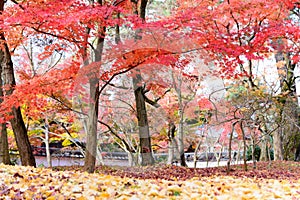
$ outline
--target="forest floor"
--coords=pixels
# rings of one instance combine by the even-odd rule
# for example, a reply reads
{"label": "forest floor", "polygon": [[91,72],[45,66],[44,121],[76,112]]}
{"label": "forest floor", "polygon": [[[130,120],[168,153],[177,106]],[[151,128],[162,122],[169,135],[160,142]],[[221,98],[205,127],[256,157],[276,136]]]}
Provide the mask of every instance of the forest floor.
{"label": "forest floor", "polygon": [[285,161],[278,161],[270,163],[266,162],[257,162],[257,169],[253,169],[253,164],[249,164],[246,172],[242,165],[238,165],[232,166],[229,175],[226,171],[226,167],[196,168],[197,169],[174,166],[160,165],[142,167],[98,166],[95,173],[89,174],[83,171],[82,167],[79,166],[47,168],[35,168],[29,167],[0,165],[0,199],[90,199],[130,199],[134,200],[141,199],[228,199],[295,199],[300,199],[300,163]]}

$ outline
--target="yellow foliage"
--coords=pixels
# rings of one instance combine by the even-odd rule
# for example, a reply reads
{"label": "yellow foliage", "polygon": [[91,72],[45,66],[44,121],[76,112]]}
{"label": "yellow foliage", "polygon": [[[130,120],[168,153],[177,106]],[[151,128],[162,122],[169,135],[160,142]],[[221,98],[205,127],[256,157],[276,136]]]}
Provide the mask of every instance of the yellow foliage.
{"label": "yellow foliage", "polygon": [[85,172],[73,171],[53,171],[49,169],[17,166],[9,166],[0,164],[0,184],[4,188],[0,195],[0,199],[13,199],[17,194],[20,199],[45,199],[49,200],[78,199],[82,200],[93,199],[143,199],[147,200],[158,199],[225,199],[229,200],[246,199],[299,199],[300,195],[299,191],[300,185],[300,181],[285,180],[263,179],[229,176],[219,176],[203,177],[200,179],[196,178],[184,181],[148,180],[137,179],[99,174],[90,174]]}
{"label": "yellow foliage", "polygon": [[65,139],[62,143],[62,144],[64,147],[67,146],[71,145],[72,143],[69,139]]}
{"label": "yellow foliage", "polygon": [[278,62],[277,61],[276,65],[278,69],[282,68],[286,65],[286,61],[283,60]]}

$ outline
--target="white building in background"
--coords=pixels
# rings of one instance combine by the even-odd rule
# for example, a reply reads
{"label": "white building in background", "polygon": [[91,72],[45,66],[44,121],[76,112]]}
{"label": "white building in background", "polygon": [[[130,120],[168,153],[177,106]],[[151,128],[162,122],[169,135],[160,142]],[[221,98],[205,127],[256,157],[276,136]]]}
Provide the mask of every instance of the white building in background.
{"label": "white building in background", "polygon": [[296,65],[296,66],[294,70],[294,76],[296,77],[295,82],[296,89],[296,93],[298,101],[298,106],[300,106],[300,63],[299,63],[297,64]]}
{"label": "white building in background", "polygon": [[[206,65],[201,61],[198,60],[191,63],[197,67],[199,71],[200,77],[202,77],[202,81],[200,82],[200,86],[196,95],[208,97],[210,96],[211,100],[216,101],[220,100],[224,98],[226,94],[225,85],[230,82],[230,80],[226,80],[216,76],[209,73],[209,71],[215,69],[213,64]],[[281,93],[280,82],[275,56],[271,56],[261,60],[253,61],[252,66],[253,75],[263,84],[266,85],[270,92],[275,95]],[[245,61],[245,69],[247,64],[248,63],[246,59],[241,59]],[[298,79],[299,84],[299,95],[300,93],[300,79]],[[298,67],[298,73],[300,76],[300,67]]]}
{"label": "white building in background", "polygon": [[207,98],[209,98],[209,96],[212,101],[218,101],[224,98],[225,98],[226,92],[225,88],[224,81],[223,79],[215,75],[211,74],[211,71],[215,70],[215,67],[213,63],[205,64],[203,60],[197,59],[196,58],[194,62],[193,60],[190,64],[196,67],[199,74],[199,87],[197,91],[197,96],[203,96]]}
{"label": "white building in background", "polygon": [[271,56],[266,58],[262,60],[258,60],[254,61],[253,66],[253,73],[256,77],[260,79],[260,82],[266,85],[270,91],[271,93],[275,95],[280,93],[281,91],[280,83],[279,74],[275,57],[274,55]]}
{"label": "white building in background", "polygon": [[[278,65],[275,58],[275,54],[265,58],[261,60],[254,60],[252,63],[252,69],[254,77],[258,79],[261,84],[266,85],[270,92],[274,95],[280,94],[281,92],[280,78],[279,75]],[[217,84],[215,85],[219,85],[219,87],[215,86],[211,86],[210,89],[211,90],[215,89],[220,88],[221,84],[220,83],[220,77],[216,82],[211,79],[205,81],[211,84],[212,82]],[[300,95],[300,77],[296,80],[297,94]],[[295,77],[300,76],[300,67],[298,64],[294,71]],[[247,63],[246,59],[244,59],[246,64]],[[245,67],[246,69],[246,65],[245,63]]]}
{"label": "white building in background", "polygon": [[[263,59],[265,60],[260,60],[255,62],[254,69],[256,70],[255,73],[258,77],[263,79],[260,81],[264,81],[272,93],[273,95],[280,94],[281,92],[280,82],[279,73],[278,67],[276,61],[275,56],[270,56],[270,57]],[[300,106],[300,63],[298,63],[295,68],[293,72],[294,73],[295,81],[296,93],[298,102],[298,106]]]}

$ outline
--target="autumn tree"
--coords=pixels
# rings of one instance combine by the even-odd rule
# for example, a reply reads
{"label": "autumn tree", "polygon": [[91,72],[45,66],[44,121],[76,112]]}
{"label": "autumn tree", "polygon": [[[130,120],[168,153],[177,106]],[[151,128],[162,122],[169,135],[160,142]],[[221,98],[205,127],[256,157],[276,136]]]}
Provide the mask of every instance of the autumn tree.
{"label": "autumn tree", "polygon": [[[63,60],[63,64],[50,69],[41,74],[36,74],[29,76],[25,73],[26,80],[21,86],[17,88],[14,95],[18,95],[18,100],[17,105],[25,104],[32,101],[35,102],[42,94],[63,104],[66,109],[71,109],[70,102],[61,100],[71,96],[74,88],[74,83],[78,85],[79,90],[88,85],[88,110],[81,111],[75,110],[75,112],[88,117],[87,134],[87,152],[85,164],[86,170],[90,172],[94,170],[96,154],[98,115],[98,108],[99,96],[114,78],[119,75],[148,62],[155,60],[161,55],[171,54],[161,49],[149,48],[143,47],[137,50],[131,50],[120,52],[112,57],[106,56],[106,61],[115,63],[106,70],[103,66],[102,53],[106,28],[124,22],[121,20],[112,18],[121,10],[117,10],[117,3],[102,5],[102,1],[96,2],[84,3],[69,1],[64,2],[48,1],[47,6],[48,10],[44,10],[45,2],[36,2],[28,1],[28,3],[24,2],[11,6],[3,16],[7,23],[1,27],[8,32],[14,35],[14,32],[9,32],[12,28],[16,28],[16,34],[20,30],[27,30],[20,33],[23,38],[28,38],[36,36],[43,39],[52,38],[54,42],[45,45],[38,58],[43,61],[57,51],[64,51],[69,53],[68,59]],[[135,22],[135,19],[129,18],[129,23]],[[93,15],[86,16],[89,12],[97,13]],[[85,65],[79,71],[79,64]],[[27,13],[26,18],[20,17],[26,15],[23,13]],[[146,7],[144,3],[140,5]],[[39,13],[38,18],[35,13]],[[61,87],[56,87],[58,83]],[[14,18],[10,18],[13,14]],[[31,91],[30,95],[27,91]],[[9,102],[8,98],[5,102]]]}
{"label": "autumn tree", "polygon": [[[22,117],[21,111],[19,106],[12,106],[10,111],[12,116],[13,117],[9,120],[12,126],[17,144],[21,159],[22,165],[36,166],[35,159],[32,152],[30,143],[27,135],[27,131]],[[4,95],[9,96],[14,92],[14,88],[16,84],[14,73],[14,68],[13,63],[11,59],[11,52],[5,37],[6,32],[1,31],[0,35],[1,39],[0,62],[1,60],[1,76],[4,87],[2,87],[3,93]],[[4,0],[0,0],[0,12],[3,13],[4,11]],[[5,139],[5,129],[2,124],[2,130],[3,136]],[[1,19],[3,24],[4,19]]]}
{"label": "autumn tree", "polygon": [[[7,26],[2,28],[12,30],[8,28],[21,26],[28,36],[33,37],[52,38],[52,42],[47,44],[37,59],[44,60],[57,51],[61,51],[68,52],[70,60],[65,59],[62,73],[57,73],[61,66],[57,66],[50,69],[41,74],[37,74],[26,81],[31,87],[26,90],[33,89],[34,94],[22,96],[20,103],[28,102],[29,98],[33,99],[40,95],[45,95],[63,104],[66,109],[72,109],[72,104],[61,99],[72,95],[72,85],[76,77],[74,76],[78,71],[78,65],[81,61],[88,67],[92,63],[100,62],[102,54],[106,23],[105,16],[111,17],[109,13],[106,15],[107,7],[102,5],[102,1],[96,2],[84,3],[73,1],[65,1],[58,2],[54,1],[42,2],[34,2],[28,1],[28,3],[24,2],[18,4],[11,7],[6,14]],[[89,111],[83,114],[88,115],[87,142],[87,149],[85,165],[86,170],[90,172],[94,170],[96,156],[98,113],[99,89],[99,68],[97,67],[88,73],[80,75],[87,78],[89,87]],[[28,13],[32,14],[26,14],[26,18],[19,18],[21,24],[16,24],[9,15],[18,13],[22,16],[20,13]],[[99,15],[91,15],[87,19],[86,14],[91,12],[92,11]],[[68,87],[68,89],[56,86],[55,82]],[[43,8],[46,6],[52,9],[47,11]],[[91,37],[95,42],[92,44],[90,43]],[[21,87],[18,96],[23,92]],[[52,75],[59,75],[55,79]],[[51,79],[42,79],[47,76]],[[40,13],[37,18],[35,13]],[[65,22],[66,20],[70,22],[67,25]],[[47,20],[47,24],[43,23]]]}
{"label": "autumn tree", "polygon": [[[7,131],[6,123],[2,122],[1,125],[0,143],[0,163],[9,164],[10,164],[10,160],[8,144]],[[2,98],[3,98],[3,91],[4,90],[0,89],[0,98]],[[0,79],[0,88],[2,88],[2,79]],[[2,74],[1,72],[2,67],[0,67],[0,74]],[[4,100],[1,99],[0,103]]]}
{"label": "autumn tree", "polygon": [[[146,107],[145,93],[145,89],[142,85],[142,75],[138,73],[137,73],[136,77],[133,78],[134,94],[135,94],[136,108],[138,122],[139,132],[141,161],[141,165],[150,165],[154,164],[154,159],[152,153],[151,138],[149,130],[149,125]],[[148,1],[149,0],[141,0],[139,7],[134,12],[139,15],[139,17],[143,20],[145,20],[146,14],[146,8]],[[135,6],[138,7],[137,1]],[[135,37],[139,37],[138,35]]]}
{"label": "autumn tree", "polygon": [[[25,104],[42,94],[60,101],[64,97],[71,98],[75,83],[79,91],[87,89],[87,93],[79,93],[77,97],[82,98],[83,94],[88,94],[85,102],[88,107],[78,110],[73,108],[66,104],[66,108],[74,110],[81,116],[87,117],[87,152],[85,163],[85,169],[90,172],[94,171],[96,156],[98,121],[99,123],[99,103],[102,93],[116,76],[132,72],[136,103],[143,165],[152,164],[153,160],[146,105],[147,99],[146,93],[147,89],[142,80],[145,75],[139,72],[140,67],[156,64],[168,67],[174,67],[174,63],[178,62],[180,53],[201,50],[202,59],[206,62],[213,60],[214,66],[212,70],[215,74],[223,78],[244,79],[249,84],[251,88],[255,88],[253,62],[267,57],[274,52],[271,43],[279,37],[297,43],[299,39],[298,29],[287,17],[286,11],[297,4],[293,0],[281,2],[282,1],[266,2],[261,0],[253,1],[239,1],[235,0],[218,2],[210,1],[179,1],[168,17],[154,20],[148,20],[145,14],[148,1],[117,1],[113,2],[91,1],[50,1],[25,1],[8,7],[0,18],[6,22],[0,25],[7,35],[7,41],[13,41],[16,46],[20,45],[19,38],[24,39],[36,36],[42,39],[49,38],[56,38],[54,42],[46,46],[39,56],[40,61],[46,59],[56,51],[65,51],[70,54],[69,59],[65,59],[60,66],[52,69],[43,74],[29,78],[21,87],[16,87],[13,94],[20,102],[13,102],[13,98],[6,97],[4,105],[16,105]],[[122,26],[130,30],[127,38],[121,42],[114,44],[108,36],[113,35],[112,28],[118,32]],[[287,42],[283,49],[297,52],[297,48]],[[182,69],[186,67],[186,61],[177,66]],[[291,57],[294,63],[297,59],[296,54]],[[120,41],[120,37],[115,39]],[[32,92],[29,96],[28,91]]]}
{"label": "autumn tree", "polygon": [[[278,51],[273,48],[273,43],[280,38],[286,41],[281,50],[288,52],[293,52],[291,58],[293,64],[299,62],[298,55],[299,51],[296,44],[299,42],[299,35],[294,33],[299,32],[299,28],[292,20],[288,18],[289,12],[292,8],[300,6],[296,1],[277,1],[273,2],[251,1],[232,1],[222,1],[217,3],[209,1],[190,2],[190,4],[182,3],[182,11],[185,15],[187,21],[183,27],[189,26],[191,35],[187,31],[187,36],[195,37],[194,31],[198,31],[198,40],[199,44],[212,53],[211,55],[216,62],[216,66],[220,67],[218,73],[225,78],[233,78],[237,79],[242,78],[247,82],[251,90],[256,90],[257,86],[255,82],[255,62],[273,55]],[[280,145],[275,145],[274,148],[281,149]],[[206,34],[206,39],[203,39]]]}

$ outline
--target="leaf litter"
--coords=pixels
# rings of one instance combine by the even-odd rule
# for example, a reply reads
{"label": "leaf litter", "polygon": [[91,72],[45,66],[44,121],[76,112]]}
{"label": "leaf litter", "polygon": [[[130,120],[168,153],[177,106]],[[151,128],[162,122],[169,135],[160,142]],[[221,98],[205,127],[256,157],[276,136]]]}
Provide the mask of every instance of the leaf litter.
{"label": "leaf litter", "polygon": [[67,168],[38,168],[19,166],[14,166],[0,165],[0,199],[56,199],[60,200],[67,199],[124,199],[146,199],[229,199],[300,199],[300,180],[297,174],[300,168],[300,164],[292,162],[273,162],[272,169],[268,170],[267,163],[260,162],[256,170],[243,171],[241,166],[234,166],[231,172],[227,175],[224,167],[201,169],[194,169],[172,166],[160,166],[123,168],[99,166],[96,173],[91,174],[84,172],[79,167]]}

